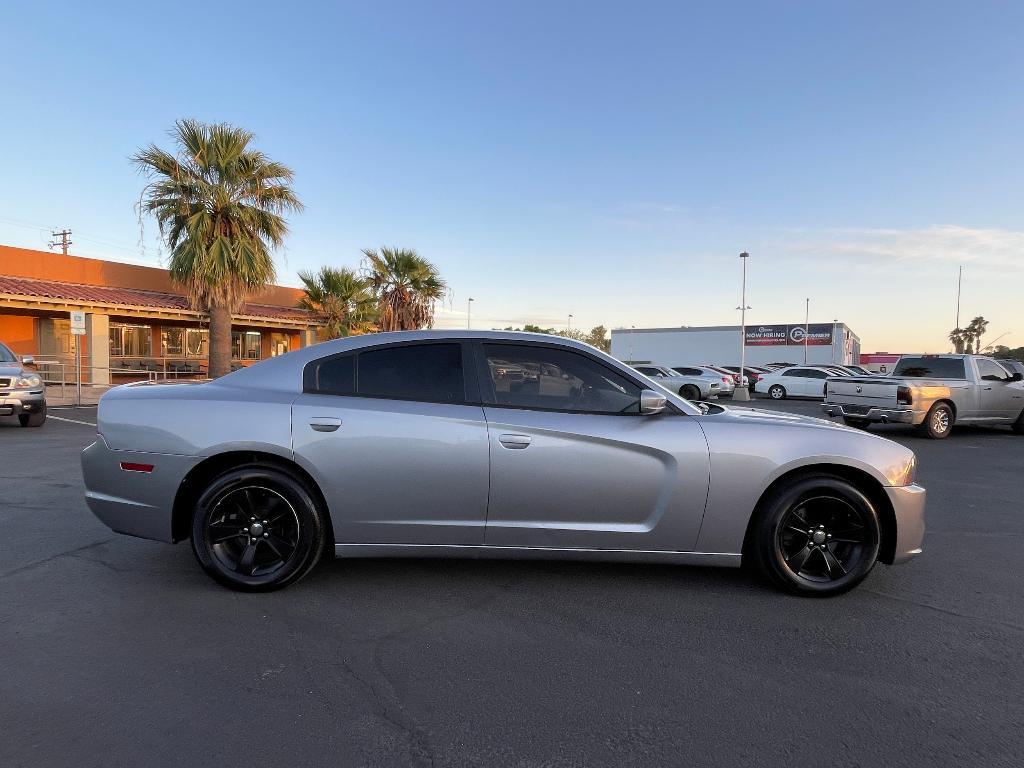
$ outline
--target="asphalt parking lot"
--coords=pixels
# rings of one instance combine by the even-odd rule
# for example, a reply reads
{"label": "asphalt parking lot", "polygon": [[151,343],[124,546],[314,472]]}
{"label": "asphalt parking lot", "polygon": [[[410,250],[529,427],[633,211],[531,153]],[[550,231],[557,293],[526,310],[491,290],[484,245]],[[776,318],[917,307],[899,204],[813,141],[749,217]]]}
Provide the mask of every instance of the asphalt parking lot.
{"label": "asphalt parking lot", "polygon": [[[930,490],[925,554],[904,567],[879,566],[860,588],[836,599],[810,600],[779,594],[738,571],[657,566],[528,562],[374,560],[325,563],[305,581],[280,593],[247,596],[222,589],[200,571],[187,544],[174,547],[115,535],[93,518],[84,505],[77,453],[92,440],[95,410],[58,410],[42,429],[19,429],[13,419],[0,419],[4,477],[0,526],[0,766],[228,765],[515,766],[855,766],[1020,765],[1024,749],[1024,441],[1007,430],[959,429],[947,441],[929,441],[897,426],[875,430],[918,451],[919,481]],[[756,402],[760,406],[818,415],[816,402]]]}

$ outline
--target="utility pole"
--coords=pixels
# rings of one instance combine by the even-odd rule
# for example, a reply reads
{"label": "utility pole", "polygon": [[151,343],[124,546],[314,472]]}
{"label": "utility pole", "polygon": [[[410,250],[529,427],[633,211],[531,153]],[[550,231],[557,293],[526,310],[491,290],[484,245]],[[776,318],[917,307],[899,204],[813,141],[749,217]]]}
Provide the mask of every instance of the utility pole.
{"label": "utility pole", "polygon": [[471,296],[467,302],[467,329],[471,329],[471,313],[472,303],[474,300]]}
{"label": "utility pole", "polygon": [[962,264],[959,268],[958,279],[958,285],[956,307],[956,320],[955,329],[960,330],[959,316],[960,318],[960,302],[961,298],[962,276],[963,267]]}
{"label": "utility pole", "polygon": [[733,398],[739,401],[748,401],[750,398],[749,389],[743,386],[745,367],[745,313],[748,308],[745,294],[747,261],[749,254],[745,251],[740,254],[742,266],[741,306],[737,309],[741,309],[741,327],[740,332],[741,354],[741,358],[739,385],[734,391]]}
{"label": "utility pole", "polygon": [[567,329],[570,333],[572,329],[572,324],[573,314],[568,314],[568,320]]}
{"label": "utility pole", "polygon": [[804,365],[807,365],[808,361],[809,321],[809,299],[807,297],[805,307],[805,318],[804,341]]}
{"label": "utility pole", "polygon": [[[70,237],[72,233],[71,230],[65,229],[58,232],[52,232],[51,234],[54,239],[48,245],[51,249],[55,247],[60,246],[64,255],[68,255],[68,248],[72,243]],[[60,238],[59,243],[55,238]]]}

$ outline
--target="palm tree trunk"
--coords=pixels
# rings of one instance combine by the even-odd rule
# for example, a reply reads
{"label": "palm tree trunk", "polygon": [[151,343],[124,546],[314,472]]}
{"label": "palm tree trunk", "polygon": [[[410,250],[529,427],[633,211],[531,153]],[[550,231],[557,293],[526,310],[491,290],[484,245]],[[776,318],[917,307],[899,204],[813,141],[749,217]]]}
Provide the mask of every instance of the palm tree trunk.
{"label": "palm tree trunk", "polygon": [[231,312],[226,306],[220,305],[210,306],[209,351],[209,376],[214,379],[230,372],[231,368]]}

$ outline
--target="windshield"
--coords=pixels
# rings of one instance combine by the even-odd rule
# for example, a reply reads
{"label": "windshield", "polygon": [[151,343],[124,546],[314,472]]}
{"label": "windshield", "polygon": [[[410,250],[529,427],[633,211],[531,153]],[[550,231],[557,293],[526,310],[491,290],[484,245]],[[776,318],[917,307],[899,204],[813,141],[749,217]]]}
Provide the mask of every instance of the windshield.
{"label": "windshield", "polygon": [[966,379],[963,358],[919,357],[902,357],[891,375],[895,377],[928,377],[946,379]]}
{"label": "windshield", "polygon": [[11,350],[4,344],[0,343],[0,363],[13,363],[17,362],[17,358]]}

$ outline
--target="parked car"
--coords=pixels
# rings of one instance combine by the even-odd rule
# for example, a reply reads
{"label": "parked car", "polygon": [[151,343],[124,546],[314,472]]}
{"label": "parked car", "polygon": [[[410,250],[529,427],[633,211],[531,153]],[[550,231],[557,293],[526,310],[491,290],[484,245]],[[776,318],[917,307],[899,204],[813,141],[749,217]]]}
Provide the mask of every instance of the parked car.
{"label": "parked car", "polygon": [[[754,392],[754,386],[762,374],[768,372],[768,370],[753,366],[743,366],[743,377],[748,380],[748,388],[750,392]],[[730,372],[735,377],[739,376],[740,372],[740,366],[724,365],[721,368]]]}
{"label": "parked car", "polygon": [[1016,433],[1024,435],[1024,373],[1010,370],[990,357],[970,355],[904,355],[891,375],[830,380],[823,408],[829,416],[840,416],[850,426],[866,428],[872,423],[902,423],[917,426],[929,437],[939,439],[947,437],[956,423],[1010,425]]}
{"label": "parked car", "polygon": [[749,377],[745,375],[741,378],[738,372],[731,371],[717,364],[702,364],[703,366],[729,377],[732,378],[733,382],[736,387],[749,387]]}
{"label": "parked car", "polygon": [[1005,368],[1012,372],[1016,372],[1024,375],[1024,362],[1014,359],[997,359],[997,361]]}
{"label": "parked car", "polygon": [[655,381],[659,385],[668,389],[691,401],[707,400],[717,398],[720,388],[718,383],[706,377],[680,374],[673,369],[666,366],[651,364],[639,364],[631,367]]}
{"label": "parked car", "polygon": [[824,369],[801,366],[795,366],[771,372],[761,376],[755,386],[755,392],[768,395],[771,399],[780,400],[792,397],[800,397],[823,398],[825,394],[825,382],[829,377],[835,375]]}
{"label": "parked car", "polygon": [[875,374],[860,365],[843,365],[842,367],[849,371],[852,375],[865,376],[870,376]]}
{"label": "parked car", "polygon": [[[168,542],[189,540],[200,566],[221,584],[253,592],[284,587],[310,571],[325,550],[339,557],[447,556],[592,559],[739,566],[746,561],[777,585],[800,594],[829,595],[851,588],[865,578],[877,562],[902,563],[922,551],[925,491],[914,483],[915,454],[896,443],[815,418],[691,403],[585,343],[534,334],[474,331],[427,331],[372,334],[334,340],[277,356],[212,381],[144,382],[112,388],[99,400],[96,441],[81,454],[88,506],[116,532]],[[537,387],[498,388],[495,373],[501,365],[540,370]]]}
{"label": "parked car", "polygon": [[32,356],[19,357],[6,345],[0,342],[0,416],[17,416],[20,427],[40,427],[45,423],[47,415],[46,392],[45,385],[40,375],[28,367],[35,364]]}
{"label": "parked car", "polygon": [[713,382],[718,384],[718,393],[719,397],[726,396],[731,397],[735,389],[735,384],[732,377],[711,369],[698,366],[678,366],[674,365],[670,368],[683,376],[696,376],[707,378]]}

